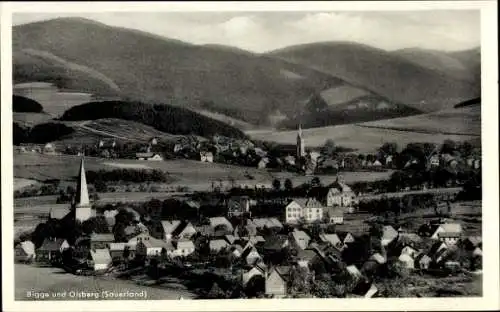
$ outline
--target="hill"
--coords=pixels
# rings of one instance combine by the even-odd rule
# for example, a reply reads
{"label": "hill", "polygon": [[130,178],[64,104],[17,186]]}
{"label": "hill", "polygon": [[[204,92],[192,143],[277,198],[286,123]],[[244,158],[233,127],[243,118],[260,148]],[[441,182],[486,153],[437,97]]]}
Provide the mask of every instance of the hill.
{"label": "hill", "polygon": [[466,101],[459,103],[454,106],[456,108],[466,107],[476,105],[481,105],[481,97],[477,98]]}
{"label": "hill", "polygon": [[393,101],[409,105],[419,110],[429,112],[451,107],[456,103],[476,97],[480,94],[480,88],[466,81],[443,75],[439,72],[420,65],[398,54],[360,44],[347,42],[323,42],[293,46],[273,51],[267,54],[269,56],[308,66],[341,79],[351,84],[380,95]]}
{"label": "hill", "polygon": [[119,87],[109,78],[95,70],[83,65],[68,61],[49,52],[32,49],[20,49],[13,52],[13,84],[31,82],[35,81],[51,83],[60,89],[79,90],[103,96],[117,96],[120,92]]}
{"label": "hill", "polygon": [[73,107],[66,111],[60,119],[63,121],[72,121],[93,120],[107,118],[114,118],[135,121],[152,127],[160,131],[173,134],[188,135],[193,134],[205,137],[213,136],[215,134],[238,138],[244,138],[245,134],[241,131],[231,126],[224,123],[199,114],[187,109],[166,105],[155,105],[138,102],[120,101],[104,101],[102,102],[92,102]]}
{"label": "hill", "polygon": [[[190,44],[138,31],[114,27],[78,18],[60,18],[51,20],[15,26],[13,30],[13,54],[18,56],[18,66],[22,68],[31,67],[34,61],[32,54],[26,61],[26,51],[38,51],[38,55],[52,55],[65,62],[90,69],[103,75],[119,87],[121,98],[151,103],[164,103],[179,106],[188,105],[199,105],[206,100],[215,103],[214,109],[233,111],[244,117],[244,121],[256,124],[265,124],[268,119],[268,112],[278,109],[286,114],[292,111],[313,93],[337,85],[345,84],[342,80],[306,67],[248,52],[215,45],[202,46]],[[86,85],[84,89],[92,93],[98,93],[102,85],[102,81]],[[36,73],[27,73],[23,79],[39,78]],[[52,67],[42,70],[44,74],[54,71]],[[49,78],[43,77],[39,81],[45,81]],[[40,60],[45,62],[46,58]]]}
{"label": "hill", "polygon": [[43,108],[41,104],[31,99],[21,96],[13,95],[12,100],[12,111],[15,113],[41,113],[43,112]]}
{"label": "hill", "polygon": [[443,134],[477,136],[481,136],[481,107],[477,105],[464,106],[466,107],[455,108],[424,114],[407,117],[382,120],[360,124],[361,126],[402,131],[406,131],[431,134]]}

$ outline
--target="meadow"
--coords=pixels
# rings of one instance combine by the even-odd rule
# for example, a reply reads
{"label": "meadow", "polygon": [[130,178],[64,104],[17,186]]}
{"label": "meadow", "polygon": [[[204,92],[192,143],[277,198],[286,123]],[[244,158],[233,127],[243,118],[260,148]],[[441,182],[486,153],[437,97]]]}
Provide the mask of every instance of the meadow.
{"label": "meadow", "polygon": [[[469,135],[446,134],[434,133],[425,133],[406,130],[402,131],[398,130],[374,127],[366,127],[361,124],[347,124],[327,127],[304,129],[302,131],[306,147],[316,148],[322,146],[327,139],[332,139],[336,145],[356,150],[361,153],[373,153],[386,142],[395,142],[401,147],[405,146],[409,143],[420,142],[425,142],[437,144],[442,144],[444,140],[464,141],[478,138],[473,133]],[[275,142],[279,144],[296,144],[297,131],[255,131],[245,132],[253,139],[271,142]],[[433,124],[439,124],[439,121],[432,121]]]}

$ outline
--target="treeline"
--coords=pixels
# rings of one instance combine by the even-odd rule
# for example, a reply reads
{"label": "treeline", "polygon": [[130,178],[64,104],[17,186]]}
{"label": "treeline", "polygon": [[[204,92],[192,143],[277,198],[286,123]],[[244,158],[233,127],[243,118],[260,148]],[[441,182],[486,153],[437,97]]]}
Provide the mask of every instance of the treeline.
{"label": "treeline", "polygon": [[68,135],[74,132],[74,129],[63,124],[59,123],[45,123],[36,125],[31,128],[27,127],[25,128],[21,126],[17,123],[13,123],[13,145],[19,145],[25,143],[43,144],[57,140],[66,135]]}
{"label": "treeline", "polygon": [[26,113],[42,113],[43,111],[43,107],[41,104],[34,100],[24,97],[23,96],[13,95],[12,100],[12,108],[13,112]]}
{"label": "treeline", "polygon": [[162,171],[157,169],[115,169],[110,171],[102,169],[98,171],[87,171],[86,173],[87,181],[93,184],[97,182],[119,181],[140,183],[143,182],[169,182],[168,175]]}
{"label": "treeline", "polygon": [[208,137],[218,134],[235,138],[246,138],[245,134],[240,130],[224,123],[199,114],[184,108],[160,104],[153,105],[139,102],[123,101],[104,101],[100,102],[91,102],[73,107],[67,110],[60,119],[69,121],[82,120],[92,120],[104,118],[116,118],[135,121],[151,126],[158,130],[169,133],[183,135],[196,134],[204,137]]}

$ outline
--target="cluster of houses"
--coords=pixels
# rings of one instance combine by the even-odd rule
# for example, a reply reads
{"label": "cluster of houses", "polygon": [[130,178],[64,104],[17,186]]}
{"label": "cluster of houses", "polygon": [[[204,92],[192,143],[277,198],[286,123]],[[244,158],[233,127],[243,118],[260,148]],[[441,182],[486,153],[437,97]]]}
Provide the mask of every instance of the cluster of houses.
{"label": "cluster of houses", "polygon": [[[326,233],[324,229],[315,238],[311,230],[311,224],[323,225],[344,223],[344,213],[350,213],[357,203],[357,199],[351,188],[339,179],[322,193],[313,198],[294,198],[289,200],[283,208],[283,215],[279,217],[252,218],[252,207],[256,201],[247,196],[236,196],[228,199],[226,216],[213,217],[199,224],[184,220],[162,219],[161,213],[152,213],[146,218],[133,209],[128,207],[134,221],[124,229],[125,236],[118,241],[112,233],[94,233],[80,237],[71,245],[62,237],[46,237],[38,249],[28,240],[15,244],[15,260],[20,261],[32,261],[48,265],[62,261],[65,250],[72,249],[72,257],[91,270],[98,271],[109,270],[115,264],[134,259],[147,259],[160,256],[185,259],[196,253],[198,237],[207,238],[209,250],[213,254],[229,252],[243,264],[241,282],[244,287],[255,277],[259,276],[265,280],[265,292],[268,296],[279,297],[289,296],[290,278],[293,268],[300,267],[310,270],[312,262],[321,261],[331,273],[342,270],[363,282],[362,296],[372,296],[377,292],[375,284],[365,285],[368,276],[390,261],[396,261],[409,270],[426,270],[436,267],[454,268],[463,265],[452,256],[459,250],[466,250],[474,260],[482,257],[481,237],[465,237],[461,225],[444,221],[436,224],[425,224],[415,233],[408,233],[402,228],[395,229],[389,225],[383,226],[380,236],[381,250],[372,254],[361,267],[344,263],[343,252],[356,242],[357,236],[350,232],[342,231]],[[90,204],[82,158],[79,174],[77,193],[70,209],[51,209],[49,218],[56,219],[72,218],[82,222],[97,215]],[[266,260],[285,249],[294,250],[293,256],[287,265],[273,265]],[[102,214],[111,230],[118,211],[107,211]],[[244,216],[237,225],[228,220],[235,216]],[[433,246],[421,243],[426,240],[431,240]],[[193,202],[195,208],[200,206]]]}

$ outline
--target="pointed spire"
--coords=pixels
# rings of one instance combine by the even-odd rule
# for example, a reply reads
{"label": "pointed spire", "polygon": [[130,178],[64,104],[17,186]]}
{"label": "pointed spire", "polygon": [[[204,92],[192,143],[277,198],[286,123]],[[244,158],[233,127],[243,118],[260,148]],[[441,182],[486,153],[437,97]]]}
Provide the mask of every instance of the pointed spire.
{"label": "pointed spire", "polygon": [[77,186],[76,192],[75,203],[77,207],[88,206],[90,205],[90,203],[88,191],[86,178],[84,166],[84,156],[82,155]]}
{"label": "pointed spire", "polygon": [[301,123],[299,123],[298,131],[298,135],[301,136],[302,136],[302,134]]}

